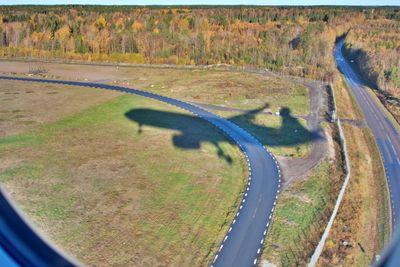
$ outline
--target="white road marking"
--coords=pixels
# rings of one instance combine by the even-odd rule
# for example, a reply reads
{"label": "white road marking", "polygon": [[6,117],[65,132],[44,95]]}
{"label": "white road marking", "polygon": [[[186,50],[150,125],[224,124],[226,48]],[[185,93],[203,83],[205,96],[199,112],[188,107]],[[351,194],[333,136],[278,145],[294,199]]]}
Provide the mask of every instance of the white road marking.
{"label": "white road marking", "polygon": [[218,258],[219,255],[217,254],[215,257],[213,262],[215,263],[215,262]]}

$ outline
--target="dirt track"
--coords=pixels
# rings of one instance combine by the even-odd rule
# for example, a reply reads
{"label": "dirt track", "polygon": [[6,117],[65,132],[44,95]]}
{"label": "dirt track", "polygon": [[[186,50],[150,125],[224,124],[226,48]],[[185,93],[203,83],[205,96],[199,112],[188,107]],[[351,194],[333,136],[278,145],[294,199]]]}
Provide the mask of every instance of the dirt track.
{"label": "dirt track", "polygon": [[308,130],[314,134],[314,135],[319,134],[324,137],[321,139],[313,138],[311,153],[305,158],[292,158],[278,157],[278,160],[283,170],[284,181],[284,185],[288,185],[291,181],[304,175],[311,169],[327,156],[333,157],[334,152],[333,143],[329,134],[321,128],[321,124],[325,119],[325,115],[327,111],[327,98],[326,91],[323,85],[309,82],[304,84],[309,90],[310,108],[310,112],[306,119],[307,120]]}

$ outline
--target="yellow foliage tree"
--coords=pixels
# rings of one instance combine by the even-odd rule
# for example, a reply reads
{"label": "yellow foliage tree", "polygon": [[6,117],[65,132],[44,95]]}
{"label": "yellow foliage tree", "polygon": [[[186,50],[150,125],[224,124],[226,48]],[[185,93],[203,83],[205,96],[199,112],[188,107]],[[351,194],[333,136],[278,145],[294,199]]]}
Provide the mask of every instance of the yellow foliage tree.
{"label": "yellow foliage tree", "polygon": [[136,33],[139,32],[143,31],[144,30],[144,26],[143,23],[139,22],[140,21],[135,21],[132,25],[132,31]]}
{"label": "yellow foliage tree", "polygon": [[209,29],[209,20],[207,18],[203,18],[201,22],[201,28],[200,30],[204,31],[208,31]]}
{"label": "yellow foliage tree", "polygon": [[69,40],[71,35],[71,31],[68,25],[65,25],[59,29],[55,34],[55,36],[60,42],[61,47],[64,53],[65,51],[66,53],[67,44]]}
{"label": "yellow foliage tree", "polygon": [[97,27],[99,31],[105,28],[106,26],[107,21],[106,20],[103,16],[100,16],[95,22],[95,26]]}
{"label": "yellow foliage tree", "polygon": [[187,18],[184,18],[180,20],[178,24],[179,30],[181,31],[188,30],[189,26],[189,22]]}

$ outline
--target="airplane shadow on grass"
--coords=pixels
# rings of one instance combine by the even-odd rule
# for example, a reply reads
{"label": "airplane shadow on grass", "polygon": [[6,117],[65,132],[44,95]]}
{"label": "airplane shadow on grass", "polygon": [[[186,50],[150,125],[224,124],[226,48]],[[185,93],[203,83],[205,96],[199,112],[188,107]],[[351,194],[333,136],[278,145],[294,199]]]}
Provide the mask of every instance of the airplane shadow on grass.
{"label": "airplane shadow on grass", "polygon": [[[203,120],[195,116],[172,112],[161,111],[159,110],[137,108],[124,113],[127,118],[137,123],[139,127],[138,134],[143,132],[142,126],[146,125],[161,128],[179,131],[179,133],[173,135],[172,141],[175,146],[184,149],[200,149],[202,143],[207,142],[213,144],[217,150],[217,155],[221,158],[225,159],[227,163],[232,164],[232,158],[223,151],[220,144],[228,141],[222,134],[215,134],[215,131],[209,129],[213,127]],[[256,115],[266,108],[268,104],[262,107],[245,112],[245,113],[227,118],[256,136],[261,143],[266,146],[295,146],[324,138],[323,134],[319,131],[311,132],[302,125],[297,118],[293,117],[290,113],[290,109],[285,107],[280,110],[280,115],[282,122],[280,128],[274,128],[254,123]]]}

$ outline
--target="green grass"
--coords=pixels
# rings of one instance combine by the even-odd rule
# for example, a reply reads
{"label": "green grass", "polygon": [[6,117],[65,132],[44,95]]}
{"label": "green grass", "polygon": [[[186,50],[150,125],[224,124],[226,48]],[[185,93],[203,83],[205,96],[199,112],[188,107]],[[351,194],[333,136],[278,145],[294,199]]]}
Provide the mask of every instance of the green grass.
{"label": "green grass", "polygon": [[[22,161],[0,169],[0,180],[13,194],[17,202],[39,228],[64,249],[88,265],[193,265],[206,265],[232,219],[243,187],[246,169],[239,150],[226,141],[220,144],[222,150],[234,159],[231,165],[218,156],[216,146],[204,141],[199,149],[187,150],[173,145],[172,140],[177,131],[170,129],[164,129],[144,125],[140,134],[137,124],[123,115],[132,109],[144,108],[187,114],[179,110],[153,101],[130,95],[123,95],[80,112],[29,130],[18,135],[0,138],[0,161],[17,158]],[[212,126],[201,120],[188,117],[183,127],[206,136],[205,140],[224,140],[223,136]],[[172,125],[181,121],[168,121]]]}
{"label": "green grass", "polygon": [[292,113],[298,115],[305,115],[309,113],[309,103],[308,90],[304,86],[300,85],[294,85],[291,93],[285,95],[283,94],[277,94],[273,102],[271,103],[273,112],[279,111],[281,107],[286,107],[291,109]]}
{"label": "green grass", "polygon": [[19,144],[17,145],[27,145],[39,142],[37,136],[22,136],[18,135],[16,136],[11,136],[0,138],[0,145],[2,146]]}
{"label": "green grass", "polygon": [[42,168],[39,166],[25,165],[21,165],[13,168],[9,168],[5,170],[0,172],[0,182],[4,183],[12,179],[15,179],[15,177],[19,177],[22,179],[31,179],[37,177],[42,173]]}
{"label": "green grass", "polygon": [[316,214],[325,208],[325,204],[323,200],[329,194],[330,188],[329,171],[332,166],[326,161],[324,161],[314,169],[307,180],[303,180],[297,181],[281,194],[277,204],[272,224],[268,234],[263,253],[262,258],[280,265],[285,255],[292,249],[296,249],[302,245],[298,243],[298,235],[303,236],[303,231],[306,232],[309,226],[316,222]]}

